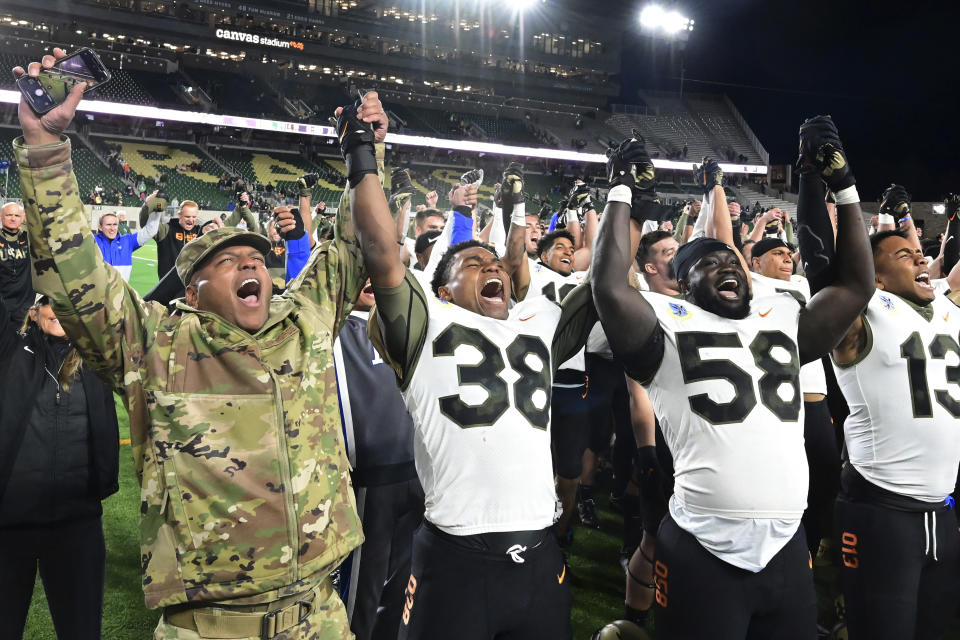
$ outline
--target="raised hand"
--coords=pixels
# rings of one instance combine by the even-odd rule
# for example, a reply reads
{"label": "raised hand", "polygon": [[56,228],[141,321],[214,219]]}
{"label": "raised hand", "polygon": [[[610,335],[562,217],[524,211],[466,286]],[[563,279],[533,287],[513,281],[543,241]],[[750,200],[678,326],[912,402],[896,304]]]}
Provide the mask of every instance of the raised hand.
{"label": "raised hand", "polygon": [[336,128],[342,154],[347,166],[348,182],[352,188],[367,174],[377,174],[377,167],[374,144],[383,141],[386,135],[388,120],[376,92],[369,92],[357,103],[336,109]]}
{"label": "raised hand", "polygon": [[524,183],[523,165],[516,162],[511,162],[503,172],[501,184],[501,200],[504,205],[515,205],[524,201],[524,195],[523,191]]}
{"label": "raised hand", "polygon": [[800,140],[797,167],[801,174],[819,174],[831,191],[836,192],[855,185],[856,181],[849,166],[836,126],[830,116],[816,116],[805,121],[800,128],[799,135]]}
{"label": "raised hand", "polygon": [[[37,116],[21,95],[18,114],[26,145],[40,145],[60,142],[60,137],[73,120],[78,105],[86,88],[86,83],[78,83],[69,93],[63,103],[52,109],[42,116]],[[18,66],[12,69],[15,80],[27,75],[36,78],[42,69],[51,69],[55,62],[67,55],[63,49],[53,48],[53,55],[45,55],[40,62],[31,62],[26,68]]]}
{"label": "raised hand", "polygon": [[882,201],[879,210],[880,214],[892,215],[898,220],[910,214],[911,210],[910,204],[912,199],[910,195],[902,185],[892,184],[882,193]]}

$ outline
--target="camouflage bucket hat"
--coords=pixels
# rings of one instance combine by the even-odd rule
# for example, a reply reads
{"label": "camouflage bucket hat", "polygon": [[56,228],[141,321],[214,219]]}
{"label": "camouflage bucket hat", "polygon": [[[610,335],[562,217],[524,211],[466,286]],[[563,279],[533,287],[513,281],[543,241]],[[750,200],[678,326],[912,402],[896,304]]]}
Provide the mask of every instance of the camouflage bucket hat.
{"label": "camouflage bucket hat", "polygon": [[205,234],[186,244],[176,259],[175,268],[184,285],[188,284],[197,266],[201,264],[204,259],[221,249],[231,246],[250,246],[260,251],[266,255],[271,249],[271,245],[268,239],[259,234],[233,227],[223,227]]}

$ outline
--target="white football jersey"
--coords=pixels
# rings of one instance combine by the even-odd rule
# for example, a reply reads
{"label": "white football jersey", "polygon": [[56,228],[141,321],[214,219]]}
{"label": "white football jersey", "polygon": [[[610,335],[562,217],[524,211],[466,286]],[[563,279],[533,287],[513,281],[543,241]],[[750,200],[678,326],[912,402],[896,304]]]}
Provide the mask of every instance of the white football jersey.
{"label": "white football jersey", "polygon": [[843,367],[834,364],[835,374],[851,411],[844,424],[844,435],[851,465],[868,481],[886,490],[927,502],[942,502],[954,489],[960,455],[960,351],[957,340],[960,329],[960,309],[943,295],[937,295],[931,304],[932,318],[928,321],[909,303],[896,295],[877,289],[869,303],[865,315],[868,333],[867,351],[855,364]]}
{"label": "white football jersey", "polygon": [[492,319],[427,295],[429,319],[421,354],[402,394],[415,426],[415,465],[425,493],[425,518],[449,534],[464,535],[502,531],[540,530],[554,523],[555,497],[550,440],[551,347],[562,309],[541,295],[515,305],[507,320]]}
{"label": "white football jersey", "polygon": [[[789,281],[766,277],[757,273],[751,273],[754,296],[770,295],[782,292],[792,293],[804,306],[811,297],[809,282],[805,277],[798,275],[793,275]],[[827,383],[823,363],[820,359],[801,366],[800,382],[802,391],[806,393],[827,394]]]}
{"label": "white football jersey", "polygon": [[[547,267],[540,262],[531,260],[529,265],[530,281],[529,287],[525,298],[530,300],[532,296],[543,296],[558,304],[577,286],[583,281],[586,275],[587,271],[574,271],[565,276]],[[559,369],[566,369],[580,371],[585,371],[585,359],[584,352],[582,349],[578,354],[560,365]]]}
{"label": "white football jersey", "polygon": [[757,572],[794,536],[806,504],[808,472],[803,435],[803,404],[799,381],[800,364],[797,342],[799,303],[788,293],[754,297],[749,317],[737,321],[708,312],[687,301],[651,292],[645,292],[665,333],[665,352],[660,366],[646,386],[675,463],[675,492],[670,501],[671,514],[680,527],[694,535],[703,547],[727,563]]}

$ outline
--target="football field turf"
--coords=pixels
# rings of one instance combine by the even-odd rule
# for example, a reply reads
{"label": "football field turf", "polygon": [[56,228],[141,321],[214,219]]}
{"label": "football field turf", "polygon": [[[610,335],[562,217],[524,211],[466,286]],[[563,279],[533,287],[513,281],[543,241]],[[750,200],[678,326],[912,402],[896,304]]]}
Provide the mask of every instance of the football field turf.
{"label": "football field turf", "polygon": [[[159,614],[144,608],[139,569],[139,486],[134,475],[126,411],[118,400],[117,405],[122,446],[120,452],[120,491],[103,502],[104,512],[103,520],[107,547],[106,580],[103,621],[103,640],[150,640]],[[575,640],[586,640],[593,631],[608,622],[622,617],[623,605],[624,575],[618,563],[621,523],[620,516],[602,507],[599,512],[602,525],[600,532],[578,528],[570,559],[574,604],[572,616]],[[39,578],[36,585],[24,636],[25,640],[57,640]],[[131,284],[141,293],[147,292],[156,282],[156,245],[152,242],[135,253]],[[606,506],[606,499],[601,497],[601,507]]]}

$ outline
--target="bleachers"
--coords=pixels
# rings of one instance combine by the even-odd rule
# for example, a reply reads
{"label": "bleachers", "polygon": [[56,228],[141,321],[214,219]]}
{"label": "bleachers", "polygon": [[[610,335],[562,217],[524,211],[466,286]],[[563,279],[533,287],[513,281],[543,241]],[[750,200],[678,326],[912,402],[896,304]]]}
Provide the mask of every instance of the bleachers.
{"label": "bleachers", "polygon": [[651,115],[615,114],[605,122],[623,135],[630,135],[632,128],[638,129],[644,136],[664,156],[678,153],[686,145],[688,150],[686,159],[697,162],[706,154],[724,161],[730,161],[729,152],[746,156],[751,163],[760,162],[759,156],[725,103],[719,98],[698,97],[681,99],[674,95],[643,94],[644,99],[651,111]]}
{"label": "bleachers", "polygon": [[[152,105],[157,104],[146,90],[125,70],[110,68],[112,80],[91,92],[90,97],[96,99],[133,104]],[[0,68],[7,69],[23,64],[22,56],[8,53],[0,53]],[[4,72],[0,77],[0,88],[16,89],[16,85],[12,75]]]}
{"label": "bleachers", "polygon": [[172,77],[175,74],[164,74],[152,72],[136,70],[129,70],[127,72],[133,80],[147,91],[158,105],[180,108],[183,106],[176,93],[171,89],[168,78]]}
{"label": "bleachers", "polygon": [[241,176],[248,182],[257,181],[265,185],[271,184],[276,188],[296,192],[296,182],[301,175],[312,172],[318,173],[320,177],[317,187],[314,191],[313,198],[315,202],[325,201],[329,204],[337,202],[343,189],[341,182],[332,181],[333,176],[341,176],[345,170],[322,163],[310,163],[299,155],[275,152],[269,153],[259,150],[249,151],[231,148],[209,149],[217,159],[233,169],[235,174]]}
{"label": "bleachers", "polygon": [[[167,176],[166,188],[170,195],[180,200],[189,199],[198,202],[202,208],[225,209],[229,198],[233,193],[220,191],[217,187],[223,170],[191,145],[162,142],[150,142],[121,139],[109,139],[108,143],[121,147],[123,157],[133,172],[142,176],[157,178],[162,174]],[[180,171],[178,167],[196,162],[201,166],[201,171]]]}
{"label": "bleachers", "polygon": [[225,69],[216,70],[196,68],[188,68],[186,72],[211,98],[223,112],[241,114],[253,114],[258,116],[279,115],[279,107],[268,88],[261,85],[253,76],[233,73]]}

